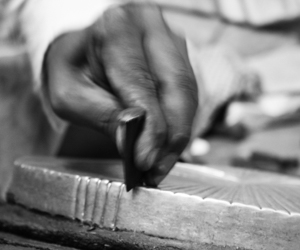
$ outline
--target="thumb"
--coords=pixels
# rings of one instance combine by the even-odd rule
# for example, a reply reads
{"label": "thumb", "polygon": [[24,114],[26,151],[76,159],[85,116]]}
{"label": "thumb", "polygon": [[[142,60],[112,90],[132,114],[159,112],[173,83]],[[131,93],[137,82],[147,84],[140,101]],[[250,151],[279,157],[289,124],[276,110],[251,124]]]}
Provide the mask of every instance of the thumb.
{"label": "thumb", "polygon": [[[94,81],[88,66],[86,56],[86,40],[84,32],[79,31],[68,33],[54,41],[47,53],[44,66],[46,90],[51,105],[55,113],[62,118],[76,124],[92,128],[108,134],[114,138],[116,129],[118,124],[118,117],[123,108],[115,96],[106,90],[99,84]],[[103,71],[99,67],[99,74],[104,75]],[[98,80],[106,79],[98,77]]]}

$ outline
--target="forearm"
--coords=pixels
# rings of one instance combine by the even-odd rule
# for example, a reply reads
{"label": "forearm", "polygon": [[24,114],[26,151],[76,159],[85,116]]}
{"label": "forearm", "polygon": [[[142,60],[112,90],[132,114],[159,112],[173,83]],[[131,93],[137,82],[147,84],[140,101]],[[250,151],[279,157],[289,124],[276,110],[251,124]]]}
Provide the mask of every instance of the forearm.
{"label": "forearm", "polygon": [[86,27],[95,21],[107,7],[117,2],[113,0],[54,0],[28,0],[20,15],[21,29],[26,39],[26,43],[29,51],[33,68],[35,80],[39,81],[43,58],[46,50],[51,42],[58,36],[66,32],[81,29]]}

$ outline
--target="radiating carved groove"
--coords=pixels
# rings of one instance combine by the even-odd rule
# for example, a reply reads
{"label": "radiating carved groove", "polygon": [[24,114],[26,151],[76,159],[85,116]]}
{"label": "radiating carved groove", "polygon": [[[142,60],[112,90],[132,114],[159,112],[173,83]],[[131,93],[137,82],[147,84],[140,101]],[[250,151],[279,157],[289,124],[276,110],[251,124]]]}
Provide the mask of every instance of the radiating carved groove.
{"label": "radiating carved groove", "polygon": [[199,191],[199,186],[195,185],[191,185],[189,186],[180,188],[176,187],[178,188],[168,188],[163,190],[168,190],[174,193],[179,193],[177,192],[184,193],[192,193],[201,194],[201,191]]}
{"label": "radiating carved groove", "polygon": [[111,182],[108,182],[106,185],[105,195],[103,201],[103,207],[101,215],[101,218],[100,222],[99,227],[102,228],[104,227],[105,217],[106,207],[108,198],[108,194],[111,186]]}
{"label": "radiating carved groove", "polygon": [[[203,192],[204,194],[207,190],[208,191],[212,189],[214,189],[217,187],[215,186],[207,186],[209,187],[204,187],[203,189],[203,187],[195,189],[194,188],[194,192],[188,191],[184,191],[187,193],[191,195],[195,195],[203,198],[202,194],[203,196]],[[180,192],[183,193],[183,191]]]}
{"label": "radiating carved groove", "polygon": [[248,191],[247,190],[247,186],[246,186],[242,184],[239,188],[237,185],[236,189],[236,193],[235,191],[234,196],[231,197],[230,202],[233,203],[235,202],[244,203],[245,199],[245,195],[246,196]]}
{"label": "radiating carved groove", "polygon": [[229,203],[232,204],[234,202],[234,198],[239,196],[238,195],[238,194],[242,187],[242,185],[240,188],[236,186],[235,186],[233,190],[232,195],[229,197],[228,198]]}
{"label": "radiating carved groove", "polygon": [[290,194],[294,196],[297,202],[298,200],[299,202],[297,203],[300,203],[300,186],[299,189],[294,189],[290,186],[286,186],[285,188],[288,192]]}
{"label": "radiating carved groove", "polygon": [[285,205],[281,203],[277,200],[276,200],[275,196],[277,196],[277,192],[275,192],[271,189],[268,187],[261,187],[262,191],[264,191],[265,195],[271,204],[273,203],[274,205],[272,206],[278,208],[275,210],[282,210],[288,213],[289,214],[291,214],[289,210],[290,209],[288,209],[284,206]]}
{"label": "radiating carved groove", "polygon": [[210,190],[213,189],[215,190],[211,190],[213,191],[209,193],[205,195],[204,194],[202,198],[204,199],[209,198],[213,198],[212,195],[214,195],[214,194],[219,192],[222,188],[223,187],[213,187],[215,188],[210,188]]}
{"label": "radiating carved groove", "polygon": [[254,205],[261,209],[262,209],[262,207],[259,201],[256,196],[255,192],[253,188],[253,186],[248,186],[248,188],[250,196],[254,197],[253,198],[253,201],[257,204],[252,204]]}
{"label": "radiating carved groove", "polygon": [[242,202],[242,203],[250,205],[255,206],[260,209],[261,209],[257,200],[253,193],[252,188],[251,186],[247,185],[244,186],[244,192],[246,193],[242,194],[243,201]]}
{"label": "radiating carved groove", "polygon": [[185,186],[183,185],[180,187],[174,185],[164,186],[163,185],[162,189],[167,190],[172,190],[175,194],[175,192],[179,192],[180,190],[180,192],[192,190],[200,188],[199,187],[198,185],[192,184],[194,185],[189,185]]}
{"label": "radiating carved groove", "polygon": [[86,183],[85,186],[85,191],[82,196],[83,201],[84,199],[83,204],[83,211],[81,217],[83,221],[84,219],[86,214],[87,206],[87,202],[88,194],[89,190],[90,178],[88,178]]}
{"label": "radiating carved groove", "polygon": [[100,193],[101,189],[100,191],[101,185],[101,179],[99,179],[97,180],[96,189],[95,198],[93,207],[92,218],[92,223],[94,224],[98,224],[96,223],[97,219],[97,204],[100,200]]}
{"label": "radiating carved groove", "polygon": [[287,209],[291,214],[294,211],[298,211],[300,210],[299,205],[299,198],[295,198],[295,195],[294,197],[293,192],[288,192],[288,190],[285,192],[283,192],[282,187],[272,187],[273,192],[274,192],[278,195],[285,198],[283,200],[284,204],[287,208]]}
{"label": "radiating carved groove", "polygon": [[219,191],[219,192],[214,195],[215,198],[228,201],[230,204],[230,197],[232,197],[232,195],[236,186],[231,186],[233,187],[222,187],[224,188]]}
{"label": "radiating carved groove", "polygon": [[[202,198],[202,189],[200,192],[199,188],[191,188],[191,189],[180,191],[178,189],[178,193],[183,193],[191,195],[194,195]],[[204,189],[207,190],[209,189]]]}
{"label": "radiating carved groove", "polygon": [[[265,202],[265,206],[264,204],[263,208],[271,208],[277,211],[278,211],[282,210],[280,206],[278,208],[278,204],[275,202],[274,201],[271,197],[270,191],[266,193],[264,187],[260,186],[260,191],[259,189],[260,193],[260,197],[262,197],[264,202]],[[264,195],[261,195],[262,194]]]}
{"label": "radiating carved groove", "polygon": [[[280,194],[281,194],[282,197],[285,197],[285,201],[287,206],[288,206],[290,212],[297,211],[299,211],[300,210],[299,205],[299,201],[298,200],[294,198],[295,199],[290,199],[293,198],[293,195],[291,191],[287,197],[287,193],[289,192],[283,192],[282,187],[273,186],[272,189]],[[298,202],[297,204],[294,203]]]}
{"label": "radiating carved groove", "polygon": [[114,232],[116,230],[117,226],[117,219],[120,207],[121,200],[124,188],[125,188],[125,185],[123,184],[121,184],[119,188],[119,191],[116,203],[116,207],[114,216],[111,226],[111,228]]}
{"label": "radiating carved groove", "polygon": [[246,187],[243,185],[239,185],[241,186],[235,186],[235,188],[230,197],[228,197],[228,200],[230,204],[237,203],[245,203],[245,198],[246,192],[247,194]]}
{"label": "radiating carved groove", "polygon": [[102,185],[105,181],[103,180],[101,180],[97,183],[99,184],[97,190],[95,201],[96,202],[94,214],[93,219],[93,224],[98,225],[100,225],[102,215],[103,211],[103,201],[101,190],[102,192]]}
{"label": "radiating carved groove", "polygon": [[87,222],[91,223],[93,220],[93,216],[95,208],[95,204],[97,189],[97,184],[99,179],[95,178],[91,178],[89,184],[87,188],[86,197],[85,212],[84,221]]}
{"label": "radiating carved groove", "polygon": [[234,187],[229,187],[223,186],[225,187],[220,187],[220,189],[218,191],[211,195],[212,198],[228,201],[229,203],[228,197],[230,193],[233,188]]}
{"label": "radiating carved groove", "polygon": [[276,211],[276,210],[280,211],[279,210],[275,205],[270,198],[270,194],[266,193],[265,192],[262,185],[257,185],[256,190],[256,198],[257,196],[259,200],[260,199],[261,202],[260,203],[263,209],[264,209],[268,208]]}
{"label": "radiating carved groove", "polygon": [[[242,205],[248,205],[254,208],[267,209],[281,213],[283,212],[288,215],[300,215],[300,196],[299,183],[295,180],[288,177],[262,173],[232,169],[228,173],[238,181],[232,181],[213,174],[210,175],[206,168],[206,176],[199,174],[199,180],[196,179],[192,172],[188,174],[181,169],[184,174],[182,178],[172,176],[172,172],[159,187],[162,192],[166,191],[174,193],[178,193],[198,197],[202,199],[212,198],[216,201],[224,202],[228,205],[238,203]],[[70,184],[75,185],[70,190],[72,197],[72,204],[70,208],[68,216],[85,221],[92,221],[93,224],[114,229],[117,227],[120,202],[122,195],[123,184],[113,183],[108,183],[110,181],[93,178],[89,180],[88,177],[80,177],[74,173],[74,179]],[[55,165],[53,169],[38,169],[39,162],[32,165],[28,164],[21,164],[21,173],[25,173],[27,178],[36,178],[34,174],[42,172],[44,176],[57,176],[60,182],[59,174],[63,179],[64,175]],[[20,185],[19,189],[15,189],[20,198],[20,202],[28,206],[34,207],[35,204],[23,197],[29,194],[35,195],[36,191],[32,189],[30,184],[26,190],[21,190],[22,186]],[[63,199],[54,195],[58,192],[49,193],[52,191],[47,187],[44,191],[46,197],[50,197],[49,204],[54,200]],[[47,200],[45,204],[43,209],[47,210]],[[116,195],[120,196],[116,200]],[[106,167],[104,173],[108,170]],[[196,174],[200,171],[195,171]]]}
{"label": "radiating carved groove", "polygon": [[77,217],[79,210],[79,205],[80,201],[79,203],[80,197],[79,198],[80,194],[79,190],[81,185],[82,179],[80,176],[76,176],[77,181],[78,180],[77,184],[78,183],[77,185],[75,202],[75,208],[74,213],[75,211],[74,218],[78,218]]}
{"label": "radiating carved groove", "polygon": [[266,191],[266,190],[263,186],[259,186],[258,194],[257,195],[261,197],[261,198],[264,202],[264,204],[263,208],[266,209],[271,209],[277,211],[281,211],[287,213],[288,213],[288,211],[284,211],[286,210],[272,199],[272,195],[271,192],[273,191]]}
{"label": "radiating carved groove", "polygon": [[262,208],[270,208],[274,210],[276,210],[273,205],[269,200],[266,194],[263,195],[263,192],[260,185],[256,185],[258,186],[252,186],[254,191],[254,194],[257,199],[259,203]]}

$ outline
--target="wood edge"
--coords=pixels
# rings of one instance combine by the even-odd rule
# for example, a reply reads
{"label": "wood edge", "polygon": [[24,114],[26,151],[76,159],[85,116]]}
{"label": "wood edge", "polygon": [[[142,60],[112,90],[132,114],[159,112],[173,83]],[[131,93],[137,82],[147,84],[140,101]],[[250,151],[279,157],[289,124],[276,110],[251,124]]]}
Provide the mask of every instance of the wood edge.
{"label": "wood edge", "polygon": [[[241,237],[236,241],[216,237],[213,242],[206,236],[211,233],[216,234],[224,226],[230,226],[230,222],[226,221],[227,219],[236,216],[240,216],[241,207],[236,204],[229,204],[223,201],[211,199],[207,199],[204,201],[201,197],[154,189],[138,188],[135,192],[125,193],[119,197],[122,183],[100,180],[104,183],[104,187],[110,183],[110,187],[103,191],[107,196],[104,200],[99,199],[99,203],[102,203],[100,221],[93,223],[89,221],[84,221],[84,214],[78,218],[74,213],[59,212],[55,212],[35,206],[30,199],[33,195],[34,200],[48,200],[43,195],[48,192],[42,191],[46,184],[42,181],[52,176],[61,178],[65,175],[52,170],[48,171],[42,168],[38,171],[33,167],[28,167],[24,166],[16,169],[22,172],[17,174],[17,178],[30,178],[25,180],[25,183],[34,185],[31,187],[36,187],[36,184],[42,188],[35,193],[26,192],[26,188],[20,186],[18,190],[12,193],[24,198],[16,201],[25,206],[40,210],[55,215],[60,215],[75,219],[76,218],[90,225],[94,224],[101,228],[115,230],[118,228],[154,236],[175,239],[185,242],[187,241],[199,244],[207,244],[226,245],[243,247],[252,242],[242,240],[250,236],[249,229],[245,228],[247,223],[251,226],[251,220],[259,219],[263,218],[258,208],[252,206],[244,208],[244,216],[246,219],[246,224],[242,226],[242,232],[240,232],[241,228],[236,228],[230,229],[232,233],[237,234],[241,233]],[[169,220],[165,220],[163,224],[158,220],[156,220],[157,216],[154,208],[163,204],[167,207],[164,212],[164,216],[170,216],[169,213],[177,206],[181,206],[184,202],[194,209],[186,218],[184,211],[175,213]],[[278,223],[289,222],[294,216],[267,210],[265,212],[269,219],[264,218],[266,225],[270,224],[271,228],[275,226],[271,223],[270,219],[275,217],[279,218]],[[81,201],[83,212],[86,205],[85,201],[88,187],[88,184],[84,184],[85,190],[78,196],[79,192],[73,193],[76,202]],[[203,223],[206,225],[204,237],[197,237],[197,228]],[[220,224],[211,223],[219,213],[223,214],[222,220],[226,220]],[[145,214],[134,212],[144,210],[149,218],[146,218],[154,223],[149,228],[148,222],[144,220]],[[54,201],[60,204],[61,200],[54,198],[50,196],[50,200],[46,201],[46,208]],[[24,180],[16,179],[14,188],[16,189]],[[59,185],[64,184],[63,180],[56,184],[60,190],[64,190],[64,187]],[[177,230],[173,231],[163,227],[164,223]],[[185,232],[188,228],[194,236],[190,237],[188,233]],[[39,172],[42,174],[42,178],[35,179]],[[161,194],[154,199],[150,200],[151,194],[154,198],[157,193]],[[194,221],[192,227],[186,228],[191,221]],[[243,218],[238,218],[238,223],[243,223]],[[257,239],[265,242],[261,235]],[[171,218],[177,218],[177,222],[173,222]],[[132,196],[138,195],[137,200]],[[195,218],[199,219],[199,223],[195,221]],[[221,230],[220,235],[225,234]],[[116,206],[116,202],[121,202]],[[215,203],[220,204],[215,207]],[[73,179],[77,179],[75,175]],[[120,211],[117,210],[121,207]],[[186,223],[187,217],[189,218]]]}
{"label": "wood edge", "polygon": [[199,249],[232,250],[237,248],[226,248],[219,246],[204,244],[195,244],[188,242],[179,241],[172,239],[166,239],[147,235],[139,232],[121,231],[111,231],[106,229],[94,228],[89,225],[60,216],[53,216],[39,211],[31,210],[16,204],[0,204],[0,231],[10,233],[31,239],[57,244],[68,247],[72,247],[81,249],[98,250],[116,249],[121,250],[153,250],[154,248],[158,250],[180,250],[189,249],[194,250]]}

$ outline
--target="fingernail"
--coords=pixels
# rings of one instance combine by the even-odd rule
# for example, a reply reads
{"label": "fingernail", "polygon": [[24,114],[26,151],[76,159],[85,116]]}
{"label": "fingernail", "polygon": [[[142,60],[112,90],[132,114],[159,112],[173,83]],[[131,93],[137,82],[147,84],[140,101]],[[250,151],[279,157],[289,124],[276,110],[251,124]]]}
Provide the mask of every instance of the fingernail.
{"label": "fingernail", "polygon": [[146,150],[143,152],[140,151],[139,154],[139,159],[140,159],[136,164],[139,169],[144,172],[148,171],[155,166],[156,161],[157,163],[158,155],[159,151],[155,149],[150,152],[147,152]]}
{"label": "fingernail", "polygon": [[159,150],[155,149],[150,153],[149,154],[147,158],[147,169],[144,170],[146,171],[150,169],[154,166],[158,159]]}
{"label": "fingernail", "polygon": [[122,124],[119,124],[116,130],[116,137],[115,135],[116,140],[116,144],[119,154],[121,155],[123,154],[124,138],[125,140],[124,135],[124,129]]}
{"label": "fingernail", "polygon": [[157,168],[153,169],[152,176],[152,182],[156,185],[154,186],[158,186],[161,182],[167,175],[171,170],[177,161],[178,159],[178,155],[174,154],[170,154],[163,158],[159,163]]}

